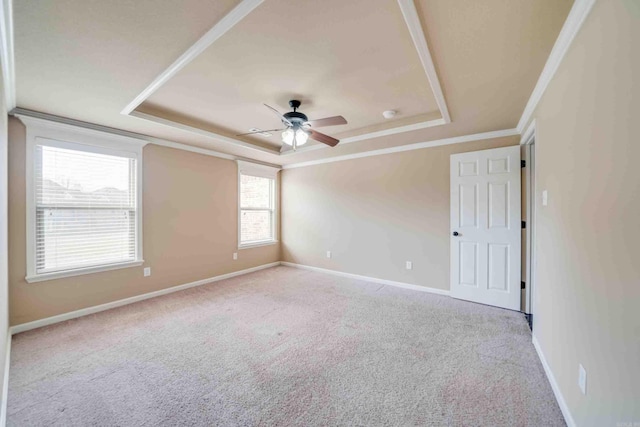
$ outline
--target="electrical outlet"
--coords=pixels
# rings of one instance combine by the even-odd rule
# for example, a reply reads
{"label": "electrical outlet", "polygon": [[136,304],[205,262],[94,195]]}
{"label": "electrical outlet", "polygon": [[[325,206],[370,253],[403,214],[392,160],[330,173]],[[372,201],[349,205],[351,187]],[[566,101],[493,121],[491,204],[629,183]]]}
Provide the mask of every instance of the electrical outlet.
{"label": "electrical outlet", "polygon": [[412,270],[412,262],[410,261],[406,261],[406,269],[408,270]]}
{"label": "electrical outlet", "polygon": [[326,258],[331,258],[332,254],[331,255],[331,251],[327,251],[326,254]]}
{"label": "electrical outlet", "polygon": [[587,376],[586,371],[583,366],[579,363],[579,373],[578,384],[582,392],[582,393],[586,395],[586,386]]}
{"label": "electrical outlet", "polygon": [[151,268],[149,267],[145,267],[143,271],[144,273],[144,277],[152,276],[151,275]]}
{"label": "electrical outlet", "polygon": [[544,190],[542,193],[542,204],[543,206],[547,206],[548,204],[548,194],[547,190]]}
{"label": "electrical outlet", "polygon": [[233,260],[237,260],[238,259],[238,255],[237,253],[233,253]]}

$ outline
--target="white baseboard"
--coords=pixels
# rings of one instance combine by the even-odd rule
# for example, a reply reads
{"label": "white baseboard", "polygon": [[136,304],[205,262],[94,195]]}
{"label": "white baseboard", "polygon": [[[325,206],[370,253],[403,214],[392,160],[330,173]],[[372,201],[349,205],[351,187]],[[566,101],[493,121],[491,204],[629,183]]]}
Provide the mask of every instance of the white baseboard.
{"label": "white baseboard", "polygon": [[148,293],[99,305],[78,310],[42,319],[17,325],[10,328],[10,334],[15,334],[72,319],[130,304],[144,300],[168,294],[194,287],[246,274],[260,270],[280,265],[280,261],[271,263],[209,278]]}
{"label": "white baseboard", "polygon": [[345,277],[369,282],[378,284],[382,284],[412,290],[437,294],[446,296],[450,296],[450,291],[440,289],[417,285],[383,279],[365,276],[317,267],[286,262],[281,262],[281,265],[302,269],[330,274],[342,277]]}
{"label": "white baseboard", "polygon": [[575,427],[576,424],[565,401],[563,396],[552,372],[548,364],[535,335],[532,335],[532,342],[543,366],[545,372],[564,417],[568,427]]}
{"label": "white baseboard", "polygon": [[8,391],[9,377],[10,360],[11,348],[11,339],[12,341],[10,330],[7,336],[6,349],[5,353],[4,366],[4,375],[2,385],[2,398],[0,404],[0,426],[6,426],[7,414]]}

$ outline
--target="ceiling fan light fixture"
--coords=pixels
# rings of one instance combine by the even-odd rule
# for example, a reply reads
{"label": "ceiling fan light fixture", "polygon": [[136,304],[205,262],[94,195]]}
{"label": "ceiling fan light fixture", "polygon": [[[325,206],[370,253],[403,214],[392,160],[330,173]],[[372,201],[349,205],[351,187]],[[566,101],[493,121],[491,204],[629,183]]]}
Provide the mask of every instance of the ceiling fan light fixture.
{"label": "ceiling fan light fixture", "polygon": [[282,132],[282,141],[286,144],[290,146],[294,146],[293,145],[295,134],[293,130],[294,129],[289,128]]}
{"label": "ceiling fan light fixture", "polygon": [[[328,117],[310,121],[306,115],[296,110],[300,105],[300,101],[295,100],[291,100],[289,104],[295,110],[284,114],[279,113],[276,109],[266,104],[263,104],[279,117],[285,128],[276,131],[282,131],[281,137],[284,144],[292,147],[294,152],[298,146],[306,144],[310,138],[332,147],[338,144],[340,140],[311,129],[311,127],[334,126],[347,124],[346,118],[339,116]],[[265,131],[265,133],[277,130]],[[259,133],[257,132],[251,132],[250,134]]]}
{"label": "ceiling fan light fixture", "polygon": [[296,144],[297,146],[301,146],[305,144],[308,140],[310,134],[302,129],[297,129],[295,133]]}

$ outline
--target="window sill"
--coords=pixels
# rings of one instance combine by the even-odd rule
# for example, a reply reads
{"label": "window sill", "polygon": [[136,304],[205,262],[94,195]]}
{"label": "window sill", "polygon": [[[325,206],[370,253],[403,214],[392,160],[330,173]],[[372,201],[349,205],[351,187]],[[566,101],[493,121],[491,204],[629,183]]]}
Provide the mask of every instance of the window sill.
{"label": "window sill", "polygon": [[239,250],[259,247],[273,245],[277,244],[280,242],[277,240],[270,240],[268,241],[263,241],[259,242],[242,244],[238,246]]}
{"label": "window sill", "polygon": [[28,283],[32,283],[57,279],[88,274],[119,269],[135,267],[142,265],[145,260],[140,260],[122,263],[106,265],[63,271],[30,275],[26,276],[25,279]]}

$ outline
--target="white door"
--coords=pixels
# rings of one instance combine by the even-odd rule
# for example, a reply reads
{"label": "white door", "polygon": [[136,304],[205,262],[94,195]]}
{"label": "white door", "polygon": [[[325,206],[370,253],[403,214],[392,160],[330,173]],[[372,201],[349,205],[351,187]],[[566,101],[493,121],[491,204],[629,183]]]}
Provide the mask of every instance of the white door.
{"label": "white door", "polygon": [[520,310],[521,294],[520,286],[521,264],[521,221],[520,146],[494,149],[451,155],[450,162],[451,188],[451,293],[453,297],[514,310]]}

